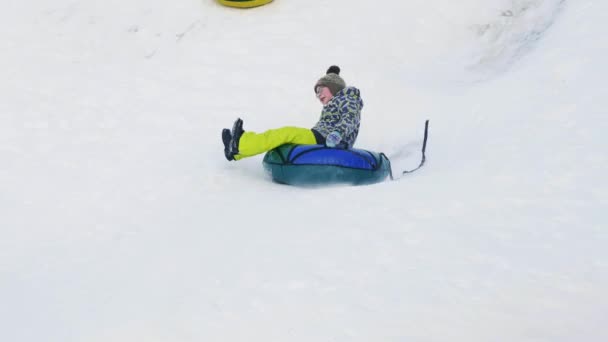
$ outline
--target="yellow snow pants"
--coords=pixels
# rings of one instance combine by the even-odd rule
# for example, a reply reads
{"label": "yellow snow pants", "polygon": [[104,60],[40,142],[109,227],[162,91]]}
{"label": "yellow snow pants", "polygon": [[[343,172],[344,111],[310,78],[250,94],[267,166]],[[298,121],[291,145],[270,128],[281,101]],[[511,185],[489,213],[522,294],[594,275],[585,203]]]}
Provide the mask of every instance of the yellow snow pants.
{"label": "yellow snow pants", "polygon": [[275,129],[268,130],[262,133],[258,133],[247,131],[243,133],[239,141],[238,154],[234,156],[235,160],[239,160],[244,158],[253,156],[273,149],[281,145],[289,143],[307,145],[316,144],[316,139],[313,133],[310,129],[291,126]]}

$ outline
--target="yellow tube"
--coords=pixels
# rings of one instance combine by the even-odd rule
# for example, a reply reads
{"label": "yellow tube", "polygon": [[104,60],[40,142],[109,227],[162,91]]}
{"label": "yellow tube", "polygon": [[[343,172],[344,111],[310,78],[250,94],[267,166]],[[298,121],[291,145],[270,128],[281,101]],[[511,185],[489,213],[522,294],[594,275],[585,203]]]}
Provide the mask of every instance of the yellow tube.
{"label": "yellow tube", "polygon": [[230,7],[241,8],[250,8],[264,5],[269,3],[273,1],[274,0],[218,0],[220,4]]}

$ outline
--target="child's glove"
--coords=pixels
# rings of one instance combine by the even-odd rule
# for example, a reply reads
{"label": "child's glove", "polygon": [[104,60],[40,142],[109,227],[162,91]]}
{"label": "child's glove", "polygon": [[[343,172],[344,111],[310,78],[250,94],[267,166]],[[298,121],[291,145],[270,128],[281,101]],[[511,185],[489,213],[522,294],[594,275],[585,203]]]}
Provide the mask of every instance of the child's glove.
{"label": "child's glove", "polygon": [[326,140],[326,146],[329,147],[333,148],[337,146],[335,145],[338,145],[342,139],[342,138],[339,132],[335,131],[334,131],[327,135]]}

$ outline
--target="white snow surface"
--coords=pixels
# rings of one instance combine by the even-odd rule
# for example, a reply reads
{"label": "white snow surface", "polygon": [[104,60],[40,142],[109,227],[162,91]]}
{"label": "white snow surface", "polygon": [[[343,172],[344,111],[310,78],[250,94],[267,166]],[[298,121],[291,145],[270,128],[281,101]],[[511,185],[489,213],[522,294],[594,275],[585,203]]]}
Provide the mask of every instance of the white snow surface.
{"label": "white snow surface", "polygon": [[[608,2],[589,0],[446,0],[326,1],[278,0],[259,8],[244,10],[223,7],[214,0],[170,2],[158,0],[4,1],[0,15],[0,341],[72,342],[315,341],[608,341],[607,111]],[[288,125],[312,127],[322,110],[312,88],[330,64],[338,64],[347,83],[360,88],[365,104],[357,147],[394,155],[394,169],[414,168],[419,160],[424,121],[430,119],[427,165],[397,181],[359,187],[298,188],[273,183],[261,168],[262,155],[233,163],[225,160],[219,132],[241,116],[246,130],[258,131]]]}

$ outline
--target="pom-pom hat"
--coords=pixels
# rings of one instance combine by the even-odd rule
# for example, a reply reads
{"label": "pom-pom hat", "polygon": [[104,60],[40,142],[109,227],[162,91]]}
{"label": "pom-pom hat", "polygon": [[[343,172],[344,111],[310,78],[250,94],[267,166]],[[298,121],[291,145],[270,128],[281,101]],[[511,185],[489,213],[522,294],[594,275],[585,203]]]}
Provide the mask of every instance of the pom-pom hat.
{"label": "pom-pom hat", "polygon": [[314,90],[316,94],[318,86],[325,86],[329,88],[330,92],[334,95],[338,92],[346,87],[345,81],[339,76],[340,69],[337,65],[333,65],[328,68],[325,76],[321,77],[314,86]]}

